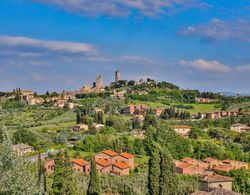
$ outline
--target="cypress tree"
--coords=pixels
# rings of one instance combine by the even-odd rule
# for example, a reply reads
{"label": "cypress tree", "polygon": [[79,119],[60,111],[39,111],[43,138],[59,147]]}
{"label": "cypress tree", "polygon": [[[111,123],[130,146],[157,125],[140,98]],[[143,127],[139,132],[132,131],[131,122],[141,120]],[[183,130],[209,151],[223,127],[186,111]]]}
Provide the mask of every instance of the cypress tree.
{"label": "cypress tree", "polygon": [[90,179],[87,192],[87,195],[100,195],[100,190],[101,192],[100,185],[100,181],[97,169],[96,168],[96,164],[94,158],[92,158],[91,161],[91,166]]}
{"label": "cypress tree", "polygon": [[167,149],[162,149],[161,154],[161,161],[160,165],[161,169],[160,182],[160,195],[175,195],[176,193],[176,180],[174,175],[175,171],[175,167],[173,161],[173,159],[170,153]]}
{"label": "cypress tree", "polygon": [[37,169],[38,171],[38,180],[37,184],[39,192],[39,194],[45,194],[46,190],[46,177],[43,163],[42,162],[40,153],[39,152],[38,157]]}
{"label": "cypress tree", "polygon": [[68,195],[72,195],[76,194],[75,188],[76,190],[76,184],[73,176],[73,172],[72,163],[71,163],[69,155],[67,149],[65,149],[64,156],[64,161],[63,165],[64,171],[64,178],[63,182],[62,189],[63,194]]}
{"label": "cypress tree", "polygon": [[60,194],[68,195],[72,195],[76,194],[75,189],[75,185],[76,187],[75,181],[73,177],[73,171],[70,160],[67,150],[65,150],[64,157],[61,153],[61,152],[57,154],[57,156],[55,160],[55,166],[56,164],[52,187],[54,195],[62,195]]}
{"label": "cypress tree", "polygon": [[158,145],[157,144],[153,144],[151,147],[150,154],[149,164],[148,186],[149,194],[152,195],[159,195],[160,185],[159,180],[161,172],[160,167],[160,161],[161,163],[160,154],[160,150]]}
{"label": "cypress tree", "polygon": [[76,124],[80,124],[81,122],[81,116],[80,109],[77,109],[76,112]]}

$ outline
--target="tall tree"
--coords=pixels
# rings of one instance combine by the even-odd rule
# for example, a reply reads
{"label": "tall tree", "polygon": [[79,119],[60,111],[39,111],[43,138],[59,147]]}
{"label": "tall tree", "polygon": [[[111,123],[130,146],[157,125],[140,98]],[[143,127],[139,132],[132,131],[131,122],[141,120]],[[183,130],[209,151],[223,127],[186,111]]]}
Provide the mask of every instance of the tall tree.
{"label": "tall tree", "polygon": [[41,195],[45,194],[46,190],[46,177],[45,173],[44,166],[41,159],[41,155],[39,152],[38,157],[37,167],[38,173],[38,179],[37,184],[39,192],[39,194],[43,194]]}
{"label": "tall tree", "polygon": [[174,174],[175,172],[175,167],[173,161],[173,159],[170,153],[167,149],[162,149],[161,154],[161,161],[160,165],[161,169],[160,182],[160,195],[175,195],[176,193],[176,187],[177,187],[176,183],[176,179]]}
{"label": "tall tree", "polygon": [[96,168],[96,164],[94,158],[92,158],[91,161],[91,166],[90,179],[87,192],[87,195],[100,195],[101,190],[100,185],[100,181],[98,172]]}
{"label": "tall tree", "polygon": [[12,150],[11,143],[8,137],[7,133],[5,129],[3,129],[3,136],[2,143],[0,143],[0,171],[1,175],[0,180],[0,190],[1,194],[34,194],[38,193],[36,182],[33,182],[37,180],[36,179],[34,170],[32,169],[32,165],[23,158],[21,157],[17,157],[15,152]]}
{"label": "tall tree", "polygon": [[67,195],[72,195],[76,194],[75,189],[75,181],[73,177],[73,171],[68,153],[66,148],[64,155],[61,152],[57,154],[55,161],[55,172],[54,174],[52,187],[54,195],[62,195],[60,194]]}
{"label": "tall tree", "polygon": [[76,124],[80,124],[81,122],[81,115],[79,107],[76,111]]}
{"label": "tall tree", "polygon": [[155,143],[153,144],[152,144],[150,152],[149,166],[148,177],[148,191],[150,195],[159,195],[160,189],[160,180],[159,180],[161,172],[160,167],[160,161],[161,163],[160,155],[160,151],[159,146]]}

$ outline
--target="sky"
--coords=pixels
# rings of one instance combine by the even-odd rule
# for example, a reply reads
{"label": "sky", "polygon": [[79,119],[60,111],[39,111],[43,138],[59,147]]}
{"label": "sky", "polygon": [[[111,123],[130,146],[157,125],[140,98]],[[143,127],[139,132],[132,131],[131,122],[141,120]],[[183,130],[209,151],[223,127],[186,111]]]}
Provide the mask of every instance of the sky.
{"label": "sky", "polygon": [[151,77],[158,81],[165,81],[174,83],[185,89],[198,89],[202,91],[226,91],[240,93],[250,93],[250,0],[102,0],[0,0],[0,91],[10,91],[15,88],[30,89],[41,93],[48,91],[77,90],[87,83],[92,83],[98,74],[102,74],[106,84],[114,80],[114,73],[116,69],[120,70],[122,78],[127,80]]}

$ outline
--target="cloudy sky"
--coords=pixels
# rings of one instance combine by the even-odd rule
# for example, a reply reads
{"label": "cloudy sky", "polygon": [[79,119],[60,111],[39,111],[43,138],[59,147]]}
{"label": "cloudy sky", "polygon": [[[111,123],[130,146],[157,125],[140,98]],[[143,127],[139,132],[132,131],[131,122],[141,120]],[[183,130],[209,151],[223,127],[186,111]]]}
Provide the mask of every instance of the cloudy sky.
{"label": "cloudy sky", "polygon": [[1,0],[0,7],[0,91],[12,90],[14,88],[32,89],[39,92],[69,90],[78,89],[86,82],[91,83],[97,74],[103,74],[105,84],[114,79],[114,70],[120,69],[123,79],[134,79],[150,77],[159,81],[163,80],[174,83],[183,88],[198,89],[205,91],[227,91],[245,93],[250,93],[250,0],[101,0]]}

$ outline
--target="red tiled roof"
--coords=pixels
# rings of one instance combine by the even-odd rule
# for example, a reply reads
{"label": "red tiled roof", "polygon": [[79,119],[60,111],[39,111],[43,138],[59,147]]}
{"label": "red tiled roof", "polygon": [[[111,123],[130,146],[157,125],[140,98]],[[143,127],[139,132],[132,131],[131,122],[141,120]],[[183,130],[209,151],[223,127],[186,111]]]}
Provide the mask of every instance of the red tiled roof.
{"label": "red tiled roof", "polygon": [[199,179],[202,181],[211,182],[220,182],[233,181],[233,178],[225,176],[219,175],[209,175],[205,176],[203,179]]}
{"label": "red tiled roof", "polygon": [[75,159],[71,161],[73,162],[71,163],[79,164],[77,165],[83,166],[88,162],[83,159]]}
{"label": "red tiled roof", "polygon": [[198,160],[188,157],[181,159],[181,161],[189,163],[194,162],[198,162]]}
{"label": "red tiled roof", "polygon": [[119,154],[114,151],[110,150],[106,150],[101,153],[103,153],[110,156],[117,156]]}
{"label": "red tiled roof", "polygon": [[113,165],[120,169],[127,169],[130,167],[128,165],[122,162],[118,162],[114,164]]}
{"label": "red tiled roof", "polygon": [[211,163],[210,162],[216,161],[216,159],[209,157],[206,158],[202,160],[205,162]]}
{"label": "red tiled roof", "polygon": [[230,171],[234,168],[230,165],[219,165],[221,166],[217,166],[213,167],[213,170],[216,171]]}
{"label": "red tiled roof", "polygon": [[110,161],[106,159],[102,158],[96,160],[96,164],[103,166],[103,167],[109,165],[110,163]]}
{"label": "red tiled roof", "polygon": [[128,159],[134,158],[134,155],[131,154],[126,152],[124,152],[119,155],[121,156]]}
{"label": "red tiled roof", "polygon": [[184,162],[176,166],[177,167],[183,169],[187,168],[191,166],[193,166],[193,165],[189,163]]}

